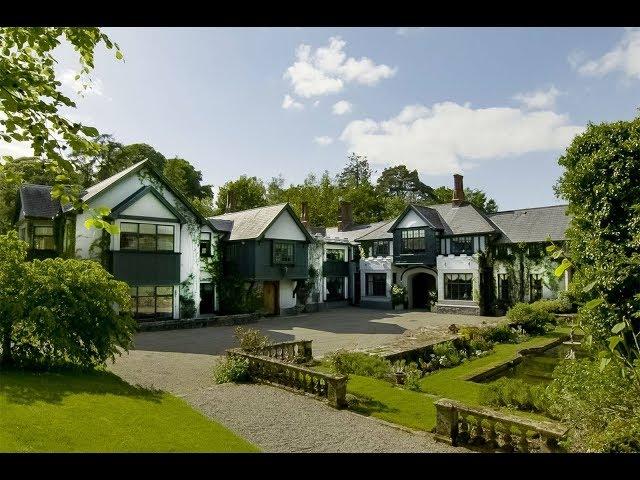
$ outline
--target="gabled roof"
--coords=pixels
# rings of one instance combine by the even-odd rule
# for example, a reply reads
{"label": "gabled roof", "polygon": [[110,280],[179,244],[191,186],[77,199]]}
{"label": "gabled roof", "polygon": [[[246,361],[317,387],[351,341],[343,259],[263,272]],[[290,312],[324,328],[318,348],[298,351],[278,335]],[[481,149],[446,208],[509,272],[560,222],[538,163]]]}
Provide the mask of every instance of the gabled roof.
{"label": "gabled roof", "polygon": [[[88,188],[82,193],[81,200],[86,202],[100,194],[129,176],[134,174],[145,168],[162,182],[173,195],[177,197],[200,222],[208,225],[215,231],[217,231],[216,227],[209,222],[193,205],[189,199],[176,188],[172,185],[170,181],[147,160],[143,160]],[[65,212],[71,209],[70,205],[64,207]]]}
{"label": "gabled roof", "polygon": [[151,194],[182,223],[186,222],[185,217],[152,186],[145,186],[142,187],[113,208],[109,216],[112,218],[118,218],[120,214],[147,194]]}
{"label": "gabled roof", "polygon": [[388,229],[391,233],[398,226],[406,214],[410,211],[414,211],[418,216],[424,220],[426,224],[437,230],[441,230],[443,235],[464,235],[469,234],[492,233],[496,232],[496,228],[493,226],[484,213],[479,210],[470,203],[466,202],[459,206],[453,205],[453,203],[439,204],[426,206],[414,205],[408,205],[404,211]]}
{"label": "gabled roof", "polygon": [[261,239],[269,228],[283,212],[287,211],[291,216],[305,236],[311,242],[313,238],[302,224],[288,202],[276,205],[261,207],[215,216],[208,219],[218,230],[225,231],[229,233],[227,240],[231,241],[236,240],[242,240]]}
{"label": "gabled roof", "polygon": [[570,222],[570,218],[566,213],[568,205],[560,205],[498,212],[489,216],[490,220],[499,228],[503,235],[497,242],[501,243],[544,242],[549,237],[555,241],[566,240],[565,232]]}
{"label": "gabled roof", "polygon": [[61,212],[61,207],[58,199],[52,199],[51,194],[52,187],[44,185],[22,184],[19,190],[18,220],[22,220],[26,217],[31,218],[51,219]]}

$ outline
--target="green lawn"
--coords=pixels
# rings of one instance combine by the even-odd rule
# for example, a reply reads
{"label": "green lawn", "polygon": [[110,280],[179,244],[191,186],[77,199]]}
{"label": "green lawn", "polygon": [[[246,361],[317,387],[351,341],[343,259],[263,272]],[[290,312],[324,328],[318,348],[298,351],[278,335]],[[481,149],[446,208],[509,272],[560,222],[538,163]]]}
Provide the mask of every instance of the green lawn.
{"label": "green lawn", "polygon": [[[435,407],[432,402],[440,398],[448,398],[470,404],[478,405],[480,392],[486,385],[464,380],[470,376],[481,372],[516,357],[518,350],[544,345],[567,333],[569,329],[559,328],[543,336],[536,337],[519,344],[500,344],[495,346],[494,353],[465,363],[454,368],[442,369],[421,379],[421,392],[410,391],[397,387],[386,381],[350,374],[347,389],[348,393],[368,399],[353,410],[414,429],[429,431],[435,426]],[[532,418],[545,418],[539,415],[524,412],[509,411]]]}
{"label": "green lawn", "polygon": [[112,373],[103,372],[87,373],[37,373],[17,371],[0,371],[0,452],[252,452],[259,451],[256,447],[193,409],[184,401],[166,393],[131,386]]}

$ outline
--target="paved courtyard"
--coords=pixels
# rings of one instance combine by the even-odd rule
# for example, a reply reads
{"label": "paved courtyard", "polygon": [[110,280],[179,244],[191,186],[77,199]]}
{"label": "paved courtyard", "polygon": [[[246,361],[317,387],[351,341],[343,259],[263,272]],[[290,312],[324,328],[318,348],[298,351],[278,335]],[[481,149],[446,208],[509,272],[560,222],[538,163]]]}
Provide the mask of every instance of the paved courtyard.
{"label": "paved courtyard", "polygon": [[[167,391],[182,398],[205,415],[221,423],[267,452],[462,452],[467,450],[435,442],[432,435],[424,432],[413,432],[345,410],[336,410],[315,399],[266,385],[216,385],[213,380],[213,368],[227,348],[235,346],[234,327],[211,327],[191,329],[151,332],[136,334],[135,348],[117,359],[109,368],[131,384]],[[274,341],[309,339],[313,341],[314,356],[319,357],[340,348],[361,349],[396,342],[400,339],[411,338],[412,332],[418,330],[432,336],[448,336],[448,325],[476,325],[495,322],[494,318],[453,315],[439,315],[426,312],[392,312],[347,307],[317,313],[264,319],[249,326],[260,330]]]}
{"label": "paved courtyard", "polygon": [[[497,318],[460,315],[440,314],[418,311],[400,312],[377,310],[354,307],[344,307],[321,312],[263,319],[247,326],[258,329],[275,342],[298,340],[304,339],[313,341],[313,356],[319,358],[340,348],[353,349],[363,349],[393,342],[407,332],[417,330],[430,331],[436,336],[441,333],[445,339],[449,325],[479,325],[483,322],[495,323]],[[135,341],[135,350],[220,355],[227,349],[236,346],[234,326],[146,332],[137,333]]]}

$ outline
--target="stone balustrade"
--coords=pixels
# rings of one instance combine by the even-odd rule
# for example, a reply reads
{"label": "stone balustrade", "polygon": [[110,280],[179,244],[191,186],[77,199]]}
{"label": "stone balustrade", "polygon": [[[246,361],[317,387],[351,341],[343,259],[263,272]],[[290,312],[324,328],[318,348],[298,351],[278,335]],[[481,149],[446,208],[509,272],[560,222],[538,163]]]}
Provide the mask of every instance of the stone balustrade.
{"label": "stone balustrade", "polygon": [[300,359],[306,361],[312,360],[312,340],[300,340],[302,341],[281,342],[270,345],[252,353],[260,356],[264,356],[285,361],[292,361],[295,359]]}
{"label": "stone balustrade", "polygon": [[227,350],[227,355],[245,358],[249,363],[249,375],[253,379],[307,393],[327,400],[329,405],[336,408],[343,408],[346,404],[346,392],[347,376],[319,372],[305,367],[284,362],[276,358],[248,353],[238,349]]}
{"label": "stone balustrade", "polygon": [[520,452],[557,452],[562,451],[558,441],[566,436],[567,427],[554,422],[539,421],[513,415],[481,407],[473,407],[448,399],[441,399],[434,403],[436,407],[436,422],[435,433],[436,439],[455,445],[466,446],[474,446],[479,448],[493,451]]}

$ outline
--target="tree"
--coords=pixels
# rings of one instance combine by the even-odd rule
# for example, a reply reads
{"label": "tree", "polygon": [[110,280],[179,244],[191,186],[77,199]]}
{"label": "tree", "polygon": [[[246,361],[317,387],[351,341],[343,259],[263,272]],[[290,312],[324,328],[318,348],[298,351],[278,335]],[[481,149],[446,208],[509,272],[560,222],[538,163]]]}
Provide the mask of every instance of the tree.
{"label": "tree", "polygon": [[358,187],[366,183],[371,183],[371,177],[373,173],[372,169],[370,167],[366,156],[362,156],[352,153],[348,158],[346,165],[337,177],[337,183],[340,188]]}
{"label": "tree", "polygon": [[428,201],[434,201],[438,199],[434,196],[432,188],[420,181],[417,170],[409,171],[405,165],[398,165],[384,169],[377,181],[377,191],[382,195],[403,198],[407,204]]}
{"label": "tree", "polygon": [[110,177],[115,174],[144,160],[148,160],[155,168],[161,172],[164,170],[166,159],[163,154],[157,151],[150,145],[143,143],[134,144],[123,146],[116,144],[107,143],[107,150],[101,150],[101,160],[98,162],[95,180],[100,181]]}
{"label": "tree", "polygon": [[90,186],[96,182],[96,176],[100,165],[116,163],[115,159],[123,147],[121,143],[117,142],[111,134],[100,134],[94,140],[99,146],[99,150],[95,152],[72,151],[69,156],[70,159],[82,177],[82,186],[86,187]]}
{"label": "tree", "polygon": [[[238,211],[267,205],[266,196],[266,191],[263,181],[254,176],[250,177],[243,175],[234,181],[229,181],[221,187],[218,193],[215,206],[217,214],[228,213],[234,211]],[[227,209],[227,204],[230,192],[233,200],[231,209]]]}
{"label": "tree", "polygon": [[[52,197],[61,199],[62,203],[70,202],[78,209],[88,208],[80,199],[81,187],[70,180],[75,171],[73,164],[63,156],[68,147],[77,152],[96,153],[100,147],[93,139],[99,134],[96,129],[65,118],[59,111],[65,107],[76,108],[75,103],[61,92],[61,82],[56,80],[54,67],[56,62],[53,52],[65,40],[72,45],[79,57],[81,69],[75,79],[84,81],[84,89],[88,86],[87,77],[94,68],[94,51],[101,43],[109,49],[115,48],[116,59],[122,59],[121,50],[98,28],[32,27],[26,28],[0,27],[0,110],[5,116],[0,121],[3,129],[0,133],[0,139],[6,142],[28,142],[37,158],[46,158],[49,167],[56,175],[56,183],[52,191]],[[88,210],[93,216],[93,226],[113,231],[102,217],[109,212]]]}
{"label": "tree", "polygon": [[[487,194],[479,189],[464,188],[465,200],[488,214],[495,213],[498,211],[498,206],[494,199],[491,198],[487,199]],[[448,203],[452,201],[453,197],[453,189],[445,186],[440,186],[432,191],[437,199],[437,203]]]}
{"label": "tree", "polygon": [[5,366],[13,364],[12,343],[14,332],[14,326],[24,313],[25,291],[23,285],[25,277],[25,263],[28,244],[20,239],[15,231],[11,231],[4,235],[0,235],[0,328],[2,355],[0,359],[0,365]]}
{"label": "tree", "polygon": [[210,185],[202,185],[202,175],[201,171],[197,170],[186,160],[177,157],[166,160],[163,172],[165,177],[186,196],[191,199],[212,199],[213,193]]}

